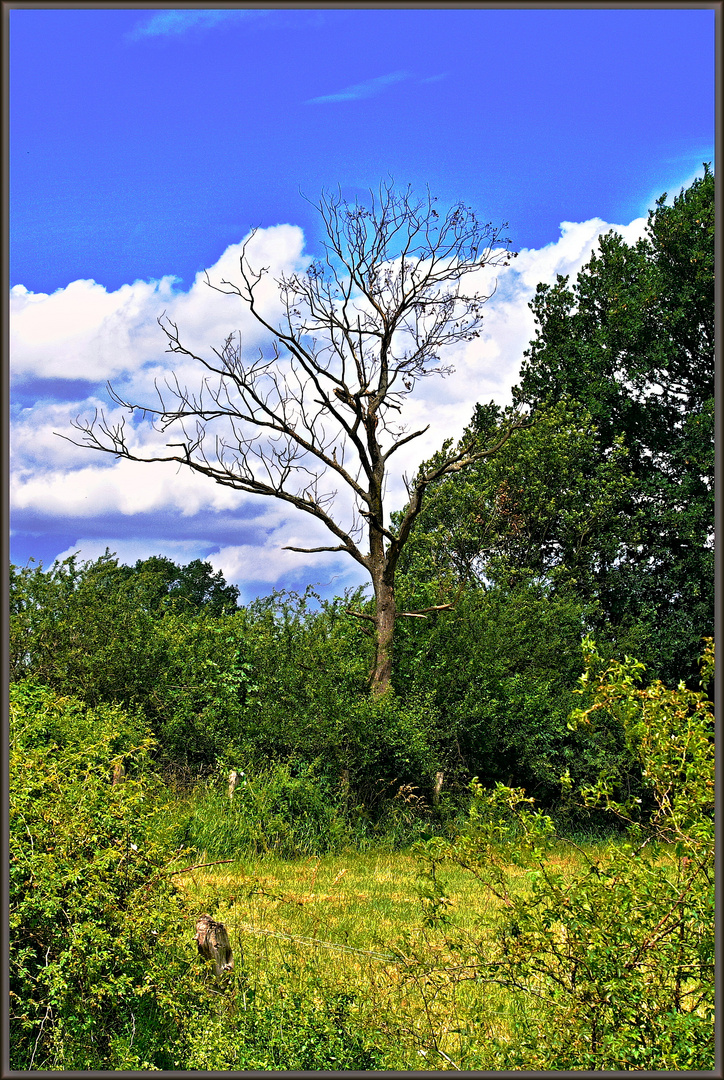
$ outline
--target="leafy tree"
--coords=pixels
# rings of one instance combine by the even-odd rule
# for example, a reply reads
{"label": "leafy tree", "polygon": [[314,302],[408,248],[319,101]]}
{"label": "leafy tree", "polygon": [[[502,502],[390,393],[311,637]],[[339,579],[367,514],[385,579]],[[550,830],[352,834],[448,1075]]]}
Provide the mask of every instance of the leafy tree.
{"label": "leafy tree", "polygon": [[[440,352],[478,335],[486,295],[463,287],[467,276],[485,266],[508,265],[509,251],[499,229],[479,221],[472,210],[460,202],[440,215],[430,194],[421,200],[383,184],[368,204],[346,204],[340,195],[323,195],[318,208],[327,235],[323,258],[311,262],[307,271],[277,280],[283,316],[276,324],[259,309],[259,287],[268,270],[251,268],[244,245],[238,283],[223,281],[211,287],[240,299],[271,341],[270,351],[246,360],[239,339],[232,333],[210,358],[198,355],[182,344],[176,324],[159,319],[171,353],[199,364],[202,387],[193,392],[171,377],[159,391],[160,407],[134,405],[113,395],[115,402],[152,420],[164,443],[149,454],[141,450],[124,424],[101,418],[75,422],[87,447],[136,461],[174,461],[226,486],[284,501],[322,522],[339,543],[300,551],[345,551],[369,572],[375,595],[374,612],[351,612],[374,626],[376,653],[369,680],[374,694],[382,694],[391,681],[394,623],[402,614],[394,598],[397,565],[431,483],[499,450],[517,422],[517,418],[488,445],[474,439],[442,454],[432,470],[419,472],[409,489],[409,501],[394,530],[387,526],[383,498],[392,454],[428,429],[409,431],[395,419],[420,378],[448,370],[440,364]],[[349,524],[332,510],[338,483],[345,485],[355,507]]]}
{"label": "leafy tree", "polygon": [[[460,789],[476,774],[485,785],[500,782],[522,787],[540,803],[549,806],[560,802],[560,776],[567,768],[578,783],[593,779],[604,764],[618,767],[626,784],[636,784],[635,768],[615,725],[601,725],[596,739],[583,739],[568,729],[568,719],[575,702],[572,692],[580,662],[580,641],[590,624],[590,613],[574,593],[553,592],[539,584],[522,582],[512,589],[499,587],[469,590],[460,598],[454,611],[439,619],[436,626],[410,625],[398,645],[401,660],[395,681],[403,698],[416,693],[429,695],[439,715],[439,768],[445,768],[445,788]],[[590,825],[592,815],[576,812],[578,823],[583,816]]]}
{"label": "leafy tree", "polygon": [[178,565],[168,558],[161,556],[153,556],[144,560],[138,560],[133,569],[134,573],[145,576],[151,575],[158,581],[154,606],[159,608],[164,602],[174,604],[184,610],[192,612],[203,611],[212,616],[227,614],[236,610],[240,591],[236,586],[227,584],[221,571],[214,573],[211,564],[197,559],[185,565]]}
{"label": "leafy tree", "polygon": [[129,574],[108,551],[97,560],[80,563],[74,554],[46,571],[41,567],[10,568],[10,675],[15,681],[29,675],[63,692],[78,695],[91,704],[107,701],[138,703],[147,696],[157,680],[165,660],[165,647],[157,632],[158,618],[154,611],[157,582],[140,575]]}
{"label": "leafy tree", "polygon": [[[625,523],[622,518],[632,481],[622,436],[615,439],[612,448],[606,448],[589,412],[569,399],[539,411],[535,423],[516,432],[495,457],[473,464],[460,479],[444,478],[431,487],[429,497],[401,561],[401,583],[415,595],[419,589],[430,603],[464,584],[482,588],[493,583],[508,588],[534,581],[554,592],[574,591],[585,602],[596,601],[600,580],[616,557]],[[485,407],[478,405],[465,437],[489,438],[489,432],[501,425],[502,411],[492,403]]]}
{"label": "leafy tree", "polygon": [[230,744],[242,741],[244,711],[255,685],[239,620],[223,615],[236,600],[237,590],[199,561],[180,568],[168,560],[153,558],[138,562],[134,568],[118,564],[117,558],[108,552],[96,561],[79,562],[74,555],[46,571],[41,567],[10,568],[10,675],[15,682],[29,675],[63,693],[76,695],[92,706],[103,702],[142,707],[153,728],[166,763],[196,769],[227,753]]}
{"label": "leafy tree", "polygon": [[600,239],[599,250],[571,284],[560,275],[555,285],[539,285],[532,306],[539,328],[522,367],[520,386],[514,390],[515,402],[538,409],[542,404],[572,400],[585,406],[597,427],[603,453],[610,456],[622,442],[634,480],[624,504],[628,527],[621,537],[615,558],[600,578],[598,592],[604,621],[629,629],[628,652],[643,649],[650,662],[670,679],[693,675],[699,640],[713,629],[714,228],[714,175],[706,165],[704,174],[667,207],[664,194],[649,214],[647,236],[631,246],[613,231]]}

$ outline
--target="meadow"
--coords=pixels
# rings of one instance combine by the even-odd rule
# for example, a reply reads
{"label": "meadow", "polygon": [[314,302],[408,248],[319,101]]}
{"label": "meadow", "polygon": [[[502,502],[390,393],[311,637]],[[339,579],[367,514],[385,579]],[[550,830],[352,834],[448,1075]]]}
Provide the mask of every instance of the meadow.
{"label": "meadow", "polygon": [[[476,978],[474,969],[466,973],[450,940],[450,923],[424,925],[419,858],[409,852],[373,850],[289,861],[266,855],[222,866],[202,866],[180,875],[180,888],[193,913],[212,909],[229,930],[235,954],[235,971],[217,991],[226,994],[239,1010],[249,1009],[251,1000],[276,1000],[280,992],[293,1001],[328,1009],[327,1003],[344,1001],[361,1044],[374,1048],[378,1068],[406,1070],[499,1069],[502,1055],[495,1047],[509,1042],[516,1003],[510,992]],[[483,885],[459,868],[451,867],[445,878],[445,895],[456,931],[476,942],[495,937],[501,903]],[[581,856],[563,847],[550,858],[564,874],[580,866]],[[526,872],[511,865],[511,873],[525,891]],[[234,1067],[233,1052],[222,1051],[225,1069]],[[204,1065],[210,1069],[219,1058],[211,1054]],[[283,1061],[284,1041],[280,1033],[279,1053]]]}

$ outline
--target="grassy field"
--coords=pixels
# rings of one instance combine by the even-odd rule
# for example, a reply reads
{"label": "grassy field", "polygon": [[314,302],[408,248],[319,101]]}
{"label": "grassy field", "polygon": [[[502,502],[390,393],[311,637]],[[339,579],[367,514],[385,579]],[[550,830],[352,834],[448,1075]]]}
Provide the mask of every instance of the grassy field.
{"label": "grassy field", "polygon": [[[175,878],[195,912],[208,911],[227,925],[235,955],[235,970],[224,992],[230,995],[230,1007],[247,1008],[251,1002],[286,995],[307,1007],[345,1000],[348,1019],[368,1044],[378,1050],[385,1069],[495,1069],[494,1040],[504,1044],[517,1002],[504,990],[475,981],[475,970],[462,970],[449,940],[463,935],[481,942],[495,933],[499,903],[468,874],[452,866],[443,876],[451,920],[447,927],[425,926],[418,888],[418,863],[411,854],[364,852],[285,862],[268,856],[230,864],[200,867]],[[572,869],[580,857],[566,849],[553,859]]]}

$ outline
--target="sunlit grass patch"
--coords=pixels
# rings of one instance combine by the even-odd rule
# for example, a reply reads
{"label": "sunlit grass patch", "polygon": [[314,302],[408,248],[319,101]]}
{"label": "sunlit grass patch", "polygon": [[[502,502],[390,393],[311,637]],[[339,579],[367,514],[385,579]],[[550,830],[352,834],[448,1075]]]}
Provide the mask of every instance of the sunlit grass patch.
{"label": "sunlit grass patch", "polygon": [[[513,1004],[510,994],[492,985],[480,986],[474,969],[460,970],[460,958],[450,946],[456,933],[478,941],[495,934],[501,903],[480,883],[456,865],[442,871],[451,923],[445,927],[425,926],[419,892],[419,862],[411,853],[366,852],[288,860],[269,855],[191,870],[177,879],[193,911],[208,910],[227,925],[237,960],[235,980],[241,1002],[249,995],[300,994],[303,999],[321,1006],[327,997],[343,994],[352,999],[351,1013],[374,1045],[383,1051],[388,1068],[427,1070],[496,1067],[486,1056],[486,1046],[494,1037],[505,1043]],[[554,855],[558,871],[574,870],[584,859],[583,853],[562,850]],[[526,872],[511,865],[511,872],[526,889]]]}

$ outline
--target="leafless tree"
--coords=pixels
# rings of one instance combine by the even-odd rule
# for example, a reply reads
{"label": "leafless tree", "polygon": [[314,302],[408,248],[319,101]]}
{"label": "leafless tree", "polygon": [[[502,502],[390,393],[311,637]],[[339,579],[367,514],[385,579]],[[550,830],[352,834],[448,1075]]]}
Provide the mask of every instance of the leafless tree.
{"label": "leafless tree", "polygon": [[[174,461],[231,488],[282,500],[322,521],[339,543],[322,547],[286,547],[299,552],[345,551],[369,573],[374,589],[374,613],[349,612],[372,623],[377,648],[369,686],[378,695],[390,685],[395,619],[424,616],[438,607],[410,613],[396,610],[395,574],[400,554],[420,512],[429,484],[499,450],[520,420],[505,423],[488,446],[465,441],[405,482],[409,499],[394,532],[385,520],[384,497],[391,455],[429,429],[410,430],[399,421],[402,406],[421,378],[452,371],[441,362],[441,352],[478,335],[487,294],[465,290],[467,276],[485,266],[507,266],[513,254],[500,229],[479,221],[471,209],[460,202],[439,215],[432,196],[415,197],[410,188],[399,194],[390,182],[371,194],[367,204],[345,202],[340,193],[324,193],[317,208],[325,227],[324,258],[311,263],[305,273],[286,274],[277,279],[282,315],[276,323],[259,309],[258,287],[269,268],[253,269],[246,258],[250,235],[242,249],[238,282],[206,283],[221,293],[236,296],[269,335],[271,346],[254,358],[244,358],[239,334],[231,334],[211,356],[199,356],[181,343],[178,326],[164,315],[158,320],[168,340],[167,351],[199,364],[204,377],[194,393],[171,374],[159,388],[157,408],[130,404],[108,388],[115,403],[152,420],[158,432],[175,434],[160,454],[138,452],[127,434],[125,422],[112,423],[102,414],[74,423],[83,436],[82,445],[136,461]],[[340,522],[337,485],[345,485],[355,504],[350,526]]]}

